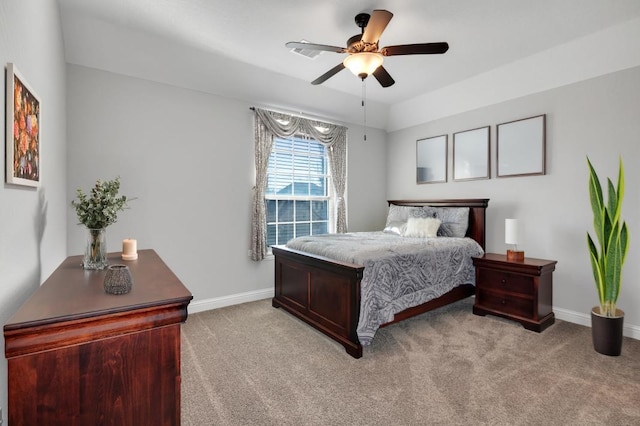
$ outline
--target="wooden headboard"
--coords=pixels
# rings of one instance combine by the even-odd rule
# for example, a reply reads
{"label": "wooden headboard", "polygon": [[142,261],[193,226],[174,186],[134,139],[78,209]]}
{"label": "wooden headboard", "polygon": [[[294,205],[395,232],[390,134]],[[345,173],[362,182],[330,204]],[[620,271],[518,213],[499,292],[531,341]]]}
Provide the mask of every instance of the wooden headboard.
{"label": "wooden headboard", "polygon": [[441,199],[437,200],[388,200],[389,205],[409,206],[420,207],[428,206],[437,207],[469,207],[469,227],[468,225],[466,236],[471,238],[478,242],[484,251],[485,248],[485,237],[486,215],[486,209],[488,206],[489,199]]}

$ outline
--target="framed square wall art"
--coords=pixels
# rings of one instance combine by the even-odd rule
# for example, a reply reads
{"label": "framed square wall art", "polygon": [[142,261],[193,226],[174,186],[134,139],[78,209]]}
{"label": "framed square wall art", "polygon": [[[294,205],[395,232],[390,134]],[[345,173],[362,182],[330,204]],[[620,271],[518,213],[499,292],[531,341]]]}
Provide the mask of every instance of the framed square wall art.
{"label": "framed square wall art", "polygon": [[447,181],[447,135],[440,135],[442,136],[431,137],[423,139],[417,140],[416,145],[416,175],[418,184],[429,183],[442,183]]}
{"label": "framed square wall art", "polygon": [[546,114],[514,121],[497,125],[497,177],[513,177],[518,176],[545,175],[546,139]]}
{"label": "framed square wall art", "polygon": [[35,92],[12,63],[8,63],[6,69],[6,172],[6,183],[10,184],[36,187],[40,187],[40,146],[41,122],[40,118],[41,106],[40,99]]}
{"label": "framed square wall art", "polygon": [[490,179],[490,126],[479,128],[456,133],[453,136],[453,167],[454,181],[459,181],[483,179]]}

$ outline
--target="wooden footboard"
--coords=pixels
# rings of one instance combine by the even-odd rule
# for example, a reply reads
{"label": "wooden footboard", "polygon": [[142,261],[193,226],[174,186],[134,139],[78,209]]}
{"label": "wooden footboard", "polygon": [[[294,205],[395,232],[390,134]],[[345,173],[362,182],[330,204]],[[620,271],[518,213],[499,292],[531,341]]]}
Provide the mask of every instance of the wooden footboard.
{"label": "wooden footboard", "polygon": [[364,266],[340,262],[283,247],[273,246],[272,250],[275,257],[275,295],[271,305],[284,309],[343,345],[348,354],[356,358],[362,357],[362,347],[359,342],[356,331],[359,317],[360,295],[360,284],[363,274]]}
{"label": "wooden footboard", "polygon": [[[273,246],[272,251],[275,258],[275,294],[271,304],[275,307],[282,308],[344,346],[347,353],[356,358],[362,357],[362,347],[358,339],[357,330],[360,308],[360,286],[365,266],[341,262],[321,256],[295,250],[282,246]],[[476,240],[484,250],[485,236],[485,211],[488,204],[488,199],[463,200],[389,201],[390,204],[413,206],[470,207],[468,236]],[[438,298],[396,314],[393,321],[382,326],[388,325],[462,299],[474,294],[474,287],[468,283],[457,287]]]}

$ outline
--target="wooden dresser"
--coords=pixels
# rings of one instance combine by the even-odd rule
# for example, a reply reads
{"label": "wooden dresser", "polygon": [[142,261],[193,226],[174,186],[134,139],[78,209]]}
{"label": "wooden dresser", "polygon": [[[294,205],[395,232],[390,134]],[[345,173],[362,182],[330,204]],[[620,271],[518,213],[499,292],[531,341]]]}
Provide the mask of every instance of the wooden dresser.
{"label": "wooden dresser", "polygon": [[8,361],[8,425],[180,425],[180,327],[187,317],[187,307],[193,296],[153,250],[140,250],[138,260],[122,262],[119,252],[109,255],[109,264],[122,263],[128,265],[133,277],[133,287],[130,293],[123,295],[109,295],[102,290],[105,271],[84,271],[80,264],[83,256],[68,257],[19,309],[4,327],[5,355]]}
{"label": "wooden dresser", "polygon": [[555,317],[552,308],[552,274],[558,261],[532,258],[526,258],[522,261],[508,261],[506,255],[488,253],[481,257],[473,258],[473,263],[476,269],[476,293],[473,313],[479,315],[491,314],[518,321],[527,329],[540,332],[554,323]]}

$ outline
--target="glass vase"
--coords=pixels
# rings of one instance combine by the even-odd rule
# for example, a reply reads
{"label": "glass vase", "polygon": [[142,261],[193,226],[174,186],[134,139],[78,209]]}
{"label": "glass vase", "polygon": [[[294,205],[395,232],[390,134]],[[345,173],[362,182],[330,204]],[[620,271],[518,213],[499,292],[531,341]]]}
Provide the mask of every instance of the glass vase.
{"label": "glass vase", "polygon": [[106,233],[106,228],[94,229],[87,228],[87,239],[83,262],[83,268],[91,270],[101,270],[108,266],[107,256]]}

